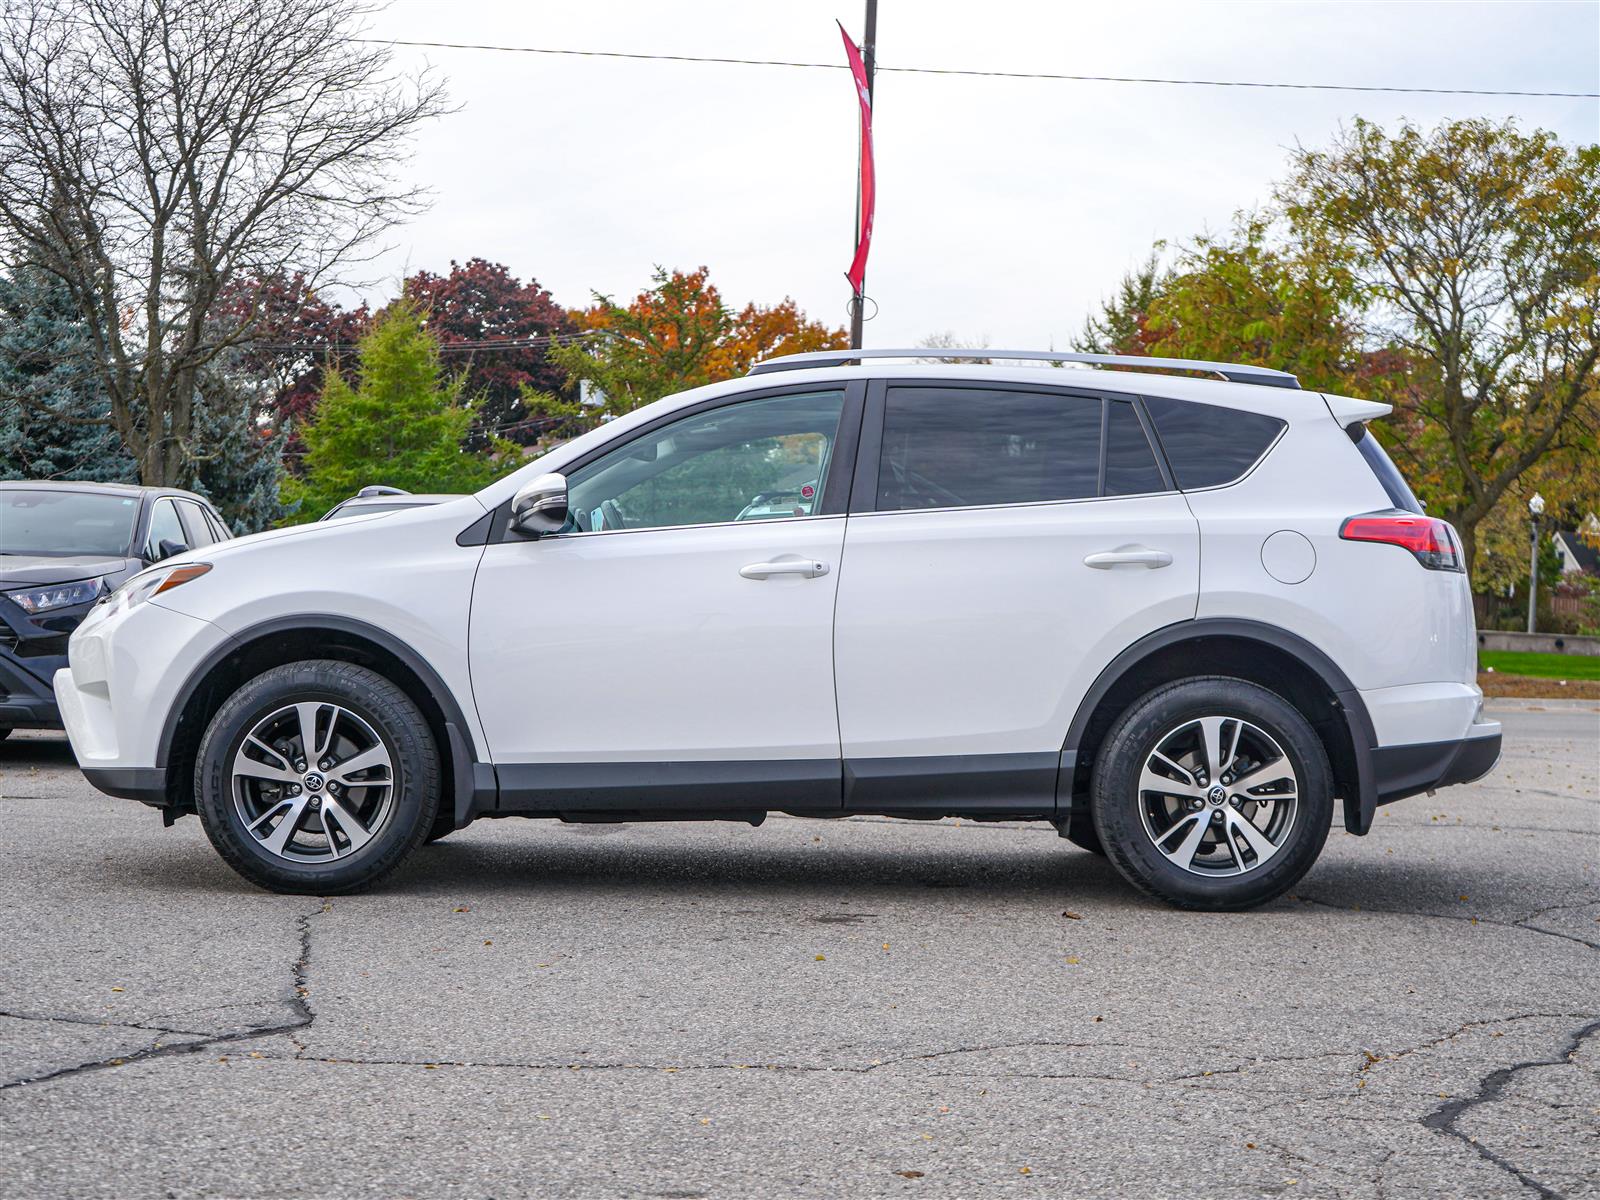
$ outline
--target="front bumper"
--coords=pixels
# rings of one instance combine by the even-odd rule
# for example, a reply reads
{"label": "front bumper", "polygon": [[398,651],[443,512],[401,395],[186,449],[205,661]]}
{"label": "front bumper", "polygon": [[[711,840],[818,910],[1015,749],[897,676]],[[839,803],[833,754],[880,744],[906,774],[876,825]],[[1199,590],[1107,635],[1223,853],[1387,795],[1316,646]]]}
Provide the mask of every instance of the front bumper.
{"label": "front bumper", "polygon": [[165,768],[99,768],[83,767],[82,772],[89,783],[102,793],[119,798],[133,799],[155,807],[167,807],[173,803],[166,786],[167,772]]}
{"label": "front bumper", "polygon": [[66,656],[31,656],[23,660],[0,648],[0,728],[61,728],[60,713],[49,681],[55,670],[66,665]]}
{"label": "front bumper", "polygon": [[53,684],[61,718],[81,770],[91,784],[105,793],[158,805],[168,804],[163,733],[178,704],[181,687],[207,655],[230,640],[217,626],[149,601],[133,609],[86,622],[73,637],[69,649],[70,666],[57,672]]}

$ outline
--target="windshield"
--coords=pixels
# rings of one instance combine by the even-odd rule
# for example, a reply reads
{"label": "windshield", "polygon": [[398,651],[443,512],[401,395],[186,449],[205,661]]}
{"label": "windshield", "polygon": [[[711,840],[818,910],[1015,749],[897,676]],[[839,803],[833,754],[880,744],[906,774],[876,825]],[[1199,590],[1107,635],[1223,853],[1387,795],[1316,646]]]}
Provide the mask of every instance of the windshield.
{"label": "windshield", "polygon": [[0,489],[0,555],[99,555],[121,557],[128,554],[139,509],[138,497],[134,496],[49,489]]}

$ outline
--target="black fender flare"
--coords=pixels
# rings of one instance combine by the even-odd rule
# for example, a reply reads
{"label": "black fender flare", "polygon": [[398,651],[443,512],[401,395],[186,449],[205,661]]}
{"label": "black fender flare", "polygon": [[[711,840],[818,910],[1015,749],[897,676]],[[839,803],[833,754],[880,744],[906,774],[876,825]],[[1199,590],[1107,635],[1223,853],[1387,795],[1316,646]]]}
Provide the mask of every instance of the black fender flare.
{"label": "black fender flare", "polygon": [[1223,637],[1260,642],[1293,656],[1316,674],[1333,695],[1347,725],[1354,753],[1357,778],[1355,794],[1344,798],[1344,818],[1346,831],[1363,836],[1369,831],[1378,800],[1373,760],[1376,739],[1370,716],[1357,688],[1327,654],[1305,638],[1276,626],[1244,618],[1201,618],[1175,623],[1152,632],[1123,650],[1100,672],[1079,705],[1062,747],[1058,811],[1065,814],[1070,810],[1072,784],[1080,749],[1092,716],[1108,692],[1124,675],[1153,653],[1184,642]]}
{"label": "black fender flare", "polygon": [[323,630],[353,634],[375,644],[392,654],[418,677],[439,706],[447,725],[455,727],[470,757],[477,758],[468,723],[453,693],[423,656],[387,630],[358,619],[336,614],[309,613],[275,617],[228,634],[228,638],[203,659],[187,676],[166,716],[158,746],[156,766],[166,768],[179,719],[197,690],[218,664],[249,642],[277,633]]}

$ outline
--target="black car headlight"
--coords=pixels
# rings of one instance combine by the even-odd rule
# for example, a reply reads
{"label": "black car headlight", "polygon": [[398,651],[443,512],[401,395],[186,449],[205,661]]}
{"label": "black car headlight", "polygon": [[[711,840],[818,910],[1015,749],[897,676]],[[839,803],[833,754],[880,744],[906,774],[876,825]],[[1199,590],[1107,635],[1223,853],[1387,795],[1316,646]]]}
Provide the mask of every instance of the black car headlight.
{"label": "black car headlight", "polygon": [[103,578],[92,578],[40,587],[8,591],[4,594],[31,616],[66,607],[90,603],[99,598],[106,591]]}

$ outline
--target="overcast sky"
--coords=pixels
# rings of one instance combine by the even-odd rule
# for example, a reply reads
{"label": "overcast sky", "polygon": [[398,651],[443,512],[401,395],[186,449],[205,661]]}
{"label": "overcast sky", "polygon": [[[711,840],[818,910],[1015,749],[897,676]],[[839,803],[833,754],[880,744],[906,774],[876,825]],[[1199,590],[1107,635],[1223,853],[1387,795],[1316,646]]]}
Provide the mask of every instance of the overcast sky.
{"label": "overcast sky", "polygon": [[[577,58],[445,49],[399,49],[399,62],[437,66],[461,110],[425,131],[406,170],[436,193],[431,211],[393,234],[394,249],[379,263],[388,279],[480,255],[540,280],[566,306],[587,304],[592,289],[627,299],[646,285],[653,264],[687,269],[704,263],[730,305],[795,298],[812,317],[845,324],[855,187],[856,103],[845,71]],[[880,310],[867,327],[867,345],[909,345],[945,329],[1007,348],[1064,347],[1090,310],[1159,239],[1178,240],[1227,225],[1233,212],[1265,203],[1292,144],[1319,145],[1356,114],[1388,125],[1481,115],[1552,129],[1567,142],[1600,141],[1600,100],[1367,94],[882,74],[877,79],[879,211],[866,289]],[[1395,86],[1600,92],[1600,1],[1486,3],[1179,3],[880,0],[879,65]],[[860,39],[862,2],[592,0],[580,5],[529,0],[398,0],[373,24],[376,35],[401,39],[842,63],[836,16]]]}

